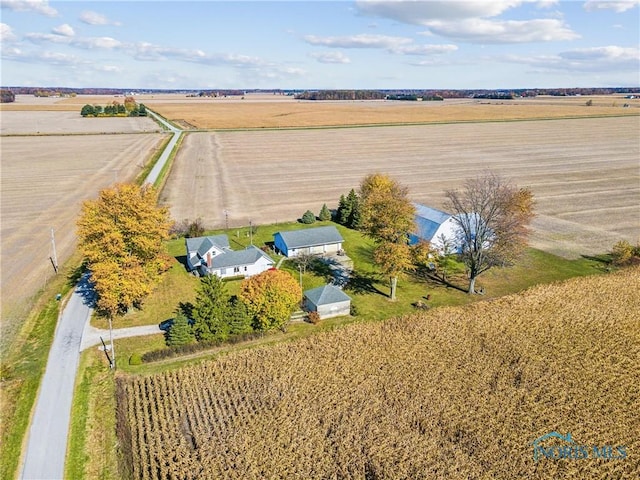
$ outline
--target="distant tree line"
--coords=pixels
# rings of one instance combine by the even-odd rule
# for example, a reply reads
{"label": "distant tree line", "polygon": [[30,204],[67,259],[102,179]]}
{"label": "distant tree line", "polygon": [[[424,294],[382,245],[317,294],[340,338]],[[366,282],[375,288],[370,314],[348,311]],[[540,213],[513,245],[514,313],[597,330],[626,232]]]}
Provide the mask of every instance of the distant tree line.
{"label": "distant tree line", "polygon": [[15,101],[15,95],[11,90],[5,89],[1,89],[0,92],[0,103],[10,103]]}
{"label": "distant tree line", "polygon": [[147,113],[145,105],[136,103],[133,97],[126,97],[123,104],[115,100],[103,107],[99,105],[93,105],[87,104],[83,106],[80,113],[84,117],[91,116],[95,117],[102,116],[127,116],[132,117],[143,116],[147,116]]}
{"label": "distant tree line", "polygon": [[320,91],[306,91],[295,95],[294,98],[304,100],[383,100],[387,96],[385,92],[376,90],[322,90]]}
{"label": "distant tree line", "polygon": [[476,98],[507,99],[523,97],[534,97],[539,95],[560,96],[591,95],[605,95],[629,93],[640,93],[640,88],[634,87],[613,87],[611,88],[566,88],[544,89],[465,89],[461,90],[445,89],[436,89],[374,90],[329,90],[305,91],[294,94],[296,99],[305,100],[380,100],[384,99],[395,100],[417,100],[438,101],[447,98]]}

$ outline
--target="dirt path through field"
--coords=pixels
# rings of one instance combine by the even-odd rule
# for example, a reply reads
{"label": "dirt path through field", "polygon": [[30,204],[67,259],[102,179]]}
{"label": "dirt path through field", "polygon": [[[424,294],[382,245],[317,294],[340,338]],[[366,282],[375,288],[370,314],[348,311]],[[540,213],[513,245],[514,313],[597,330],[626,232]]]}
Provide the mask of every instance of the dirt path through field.
{"label": "dirt path through field", "polygon": [[415,201],[442,208],[446,190],[460,187],[465,179],[491,169],[509,177],[520,186],[529,186],[535,194],[539,216],[534,223],[534,246],[569,257],[606,251],[621,237],[635,243],[640,235],[640,143],[638,139],[640,117],[624,118],[562,120],[313,130],[192,133],[187,135],[161,199],[171,210],[176,220],[202,218],[207,227],[225,226],[227,210],[229,225],[263,224],[299,218],[308,208],[317,213],[324,202],[334,209],[340,195],[356,187],[365,174],[378,171],[390,174],[409,187]]}

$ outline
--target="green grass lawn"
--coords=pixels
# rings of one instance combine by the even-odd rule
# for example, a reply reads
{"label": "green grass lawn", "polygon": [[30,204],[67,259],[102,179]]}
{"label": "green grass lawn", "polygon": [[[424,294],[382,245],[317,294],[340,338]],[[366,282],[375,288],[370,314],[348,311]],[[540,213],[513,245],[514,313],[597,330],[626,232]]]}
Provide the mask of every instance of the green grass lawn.
{"label": "green grass lawn", "polygon": [[[568,260],[534,249],[528,249],[515,266],[503,268],[495,268],[478,277],[475,288],[483,287],[484,295],[467,295],[466,290],[468,285],[464,273],[450,275],[449,285],[426,278],[422,275],[407,274],[399,279],[396,302],[389,299],[389,280],[380,275],[372,261],[373,241],[358,232],[330,222],[317,222],[311,226],[335,225],[344,238],[344,250],[353,261],[355,273],[353,281],[345,289],[358,313],[357,318],[347,317],[322,321],[320,325],[292,324],[284,337],[291,338],[353,321],[378,320],[415,312],[414,304],[418,301],[426,302],[430,307],[464,304],[518,292],[537,284],[558,281],[573,277],[603,272],[602,261],[596,258],[583,258],[576,260]],[[175,259],[173,266],[167,273],[162,282],[145,302],[142,310],[130,312],[114,322],[115,328],[152,324],[156,324],[174,317],[176,310],[181,303],[193,302],[199,282],[198,278],[187,272],[185,266],[185,243],[183,238],[168,241],[168,251]],[[271,245],[275,232],[311,227],[299,222],[255,227],[251,236],[248,228],[210,231],[209,235],[227,233],[233,250],[244,248],[252,243],[257,246]],[[128,366],[128,358],[134,353],[141,354],[165,347],[163,335],[117,340],[116,351],[119,356],[119,368],[135,371],[145,368]],[[301,276],[296,264],[290,260],[284,259],[280,268],[289,271],[294,278],[302,280],[303,289],[307,290],[325,284],[327,279],[326,269],[311,267]],[[233,295],[238,292],[242,279],[234,279],[226,282],[228,292]],[[104,319],[96,319],[94,325],[105,329],[107,324]],[[282,259],[281,255],[271,254],[275,261]],[[214,351],[224,351],[225,347],[218,347]],[[262,343],[252,340],[251,344]],[[239,345],[230,348],[244,348]]]}

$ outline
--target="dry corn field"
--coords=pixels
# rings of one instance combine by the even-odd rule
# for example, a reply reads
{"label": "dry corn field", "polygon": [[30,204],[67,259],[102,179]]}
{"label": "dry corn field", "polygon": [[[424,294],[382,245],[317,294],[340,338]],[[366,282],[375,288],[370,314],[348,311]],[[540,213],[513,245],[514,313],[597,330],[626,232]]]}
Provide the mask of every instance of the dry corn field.
{"label": "dry corn field", "polygon": [[[289,343],[235,353],[212,361],[150,376],[119,376],[117,380],[118,404],[118,431],[124,457],[123,475],[137,479],[397,479],[639,478],[640,474],[640,325],[640,270],[636,268],[608,275],[574,279],[561,284],[538,286],[523,293],[465,307],[440,308],[423,314],[376,323],[356,324]],[[625,446],[626,459],[534,459],[531,441],[551,431],[570,434],[578,446]]]}
{"label": "dry corn field", "polygon": [[356,187],[365,175],[376,171],[388,173],[408,187],[413,200],[443,209],[445,190],[460,187],[465,179],[491,169],[532,190],[538,203],[533,246],[570,258],[607,251],[622,237],[635,244],[640,237],[640,116],[628,117],[438,125],[373,127],[308,130],[226,132],[192,132],[185,137],[160,200],[170,207],[175,220],[202,218],[208,227],[224,227],[226,211],[230,225],[264,224],[299,218],[308,208],[317,214],[324,202],[335,209],[340,195]]}

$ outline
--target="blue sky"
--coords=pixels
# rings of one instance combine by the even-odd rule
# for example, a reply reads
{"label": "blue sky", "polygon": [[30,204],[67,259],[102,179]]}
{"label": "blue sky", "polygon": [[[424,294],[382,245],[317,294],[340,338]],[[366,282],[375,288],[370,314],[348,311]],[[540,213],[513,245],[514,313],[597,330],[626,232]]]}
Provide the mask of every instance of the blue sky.
{"label": "blue sky", "polygon": [[229,88],[334,89],[383,89],[387,88],[448,89],[640,86],[640,1],[564,1],[542,0],[437,1],[194,1],[73,1],[1,0],[0,34],[2,53],[1,85],[186,89]]}

